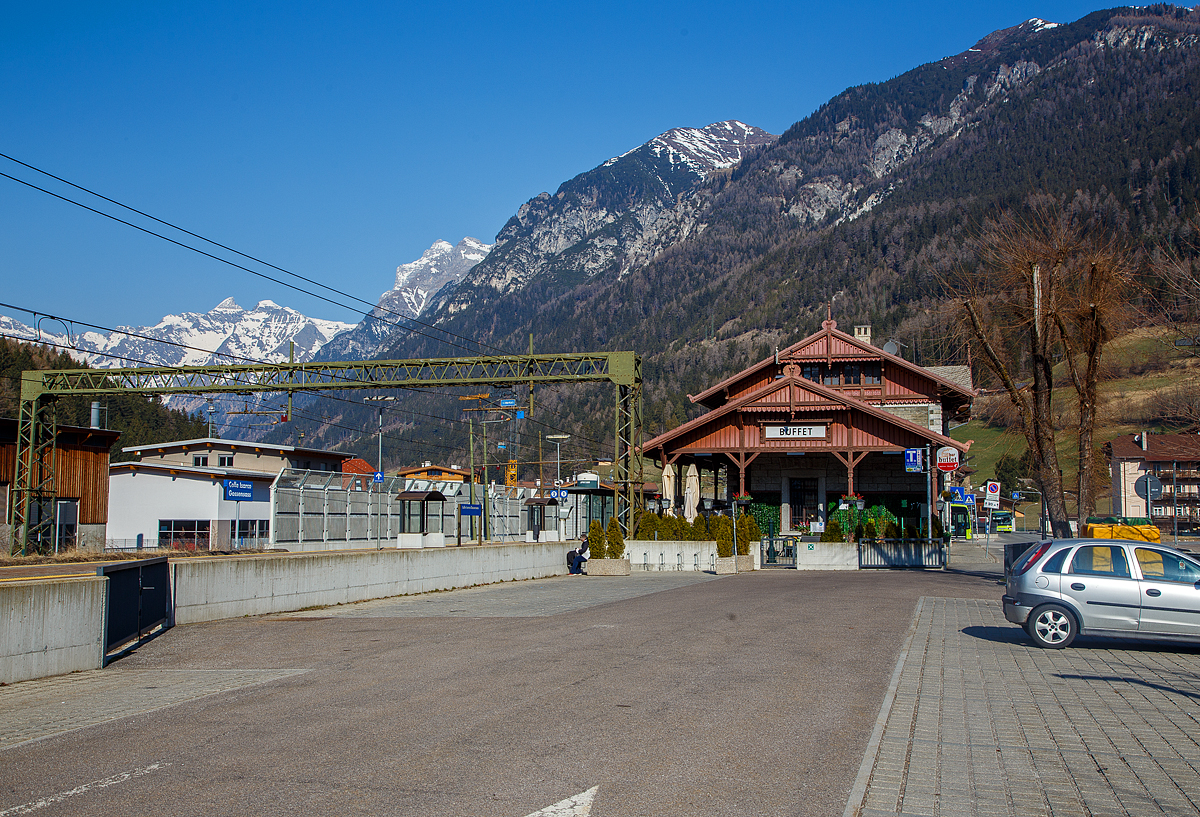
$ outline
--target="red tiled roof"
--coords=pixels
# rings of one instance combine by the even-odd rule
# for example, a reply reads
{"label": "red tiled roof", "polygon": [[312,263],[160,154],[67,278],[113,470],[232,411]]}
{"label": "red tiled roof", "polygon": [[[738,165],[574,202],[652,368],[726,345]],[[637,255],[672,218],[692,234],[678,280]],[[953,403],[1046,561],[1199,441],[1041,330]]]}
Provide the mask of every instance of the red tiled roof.
{"label": "red tiled roof", "polygon": [[354,457],[346,460],[342,463],[342,473],[368,474],[374,474],[375,467],[363,459],[358,457]]}

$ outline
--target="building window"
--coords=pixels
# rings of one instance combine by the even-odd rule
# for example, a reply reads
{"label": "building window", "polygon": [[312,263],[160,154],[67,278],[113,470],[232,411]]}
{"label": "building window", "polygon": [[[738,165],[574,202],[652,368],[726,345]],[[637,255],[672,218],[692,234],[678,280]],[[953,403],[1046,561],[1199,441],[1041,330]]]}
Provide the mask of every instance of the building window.
{"label": "building window", "polygon": [[188,550],[205,549],[210,549],[209,536],[210,520],[159,520],[159,536],[158,547]]}
{"label": "building window", "polygon": [[206,467],[208,464],[208,455],[193,455],[193,467]]}
{"label": "building window", "polygon": [[881,366],[879,362],[869,363],[862,363],[862,383],[870,385],[877,385],[881,383]]}
{"label": "building window", "polygon": [[815,363],[806,363],[801,365],[801,376],[809,381],[817,383],[821,382],[821,373],[822,365]]}
{"label": "building window", "polygon": [[231,520],[229,524],[231,541],[235,548],[255,548],[265,546],[269,541],[269,519],[255,519],[237,521]]}
{"label": "building window", "polygon": [[844,365],[844,383],[847,385],[857,385],[861,383],[861,372],[862,368],[860,363],[854,362],[849,362]]}
{"label": "building window", "polygon": [[823,371],[822,384],[829,386],[833,386],[840,385],[841,376],[840,366],[833,366]]}
{"label": "building window", "polygon": [[234,456],[231,454],[222,454],[218,456],[218,467],[233,467]]}

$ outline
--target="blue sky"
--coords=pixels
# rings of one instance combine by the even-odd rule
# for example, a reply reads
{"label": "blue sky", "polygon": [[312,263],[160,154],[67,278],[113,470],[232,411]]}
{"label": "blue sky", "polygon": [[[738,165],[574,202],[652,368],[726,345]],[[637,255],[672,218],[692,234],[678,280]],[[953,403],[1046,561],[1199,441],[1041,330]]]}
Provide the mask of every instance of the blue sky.
{"label": "blue sky", "polygon": [[[396,265],[416,259],[436,238],[455,242],[468,234],[488,242],[524,201],[671,128],[737,119],[778,134],[847,86],[889,79],[923,63],[965,50],[986,34],[1033,17],[1068,23],[1104,6],[1071,2],[762,2],[460,3],[456,5],[358,2],[4,2],[0,16],[0,152],[240,250],[373,302],[392,282]],[[102,325],[148,325],[170,312],[206,311],[230,295],[245,307],[267,298],[317,317],[355,321],[358,315],[229,268],[0,177],[0,301]],[[0,158],[0,172],[45,185],[37,175]]]}

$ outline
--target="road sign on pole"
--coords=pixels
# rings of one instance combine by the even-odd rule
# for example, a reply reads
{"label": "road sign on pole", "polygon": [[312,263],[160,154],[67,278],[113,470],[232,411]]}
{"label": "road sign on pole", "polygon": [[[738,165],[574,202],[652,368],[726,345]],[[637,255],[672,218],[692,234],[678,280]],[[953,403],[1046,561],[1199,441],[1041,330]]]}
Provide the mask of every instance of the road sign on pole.
{"label": "road sign on pole", "polygon": [[920,448],[911,448],[905,450],[905,470],[909,473],[924,473],[924,450]]}
{"label": "road sign on pole", "polygon": [[1000,485],[997,481],[988,481],[985,488],[984,507],[990,509],[999,509]]}

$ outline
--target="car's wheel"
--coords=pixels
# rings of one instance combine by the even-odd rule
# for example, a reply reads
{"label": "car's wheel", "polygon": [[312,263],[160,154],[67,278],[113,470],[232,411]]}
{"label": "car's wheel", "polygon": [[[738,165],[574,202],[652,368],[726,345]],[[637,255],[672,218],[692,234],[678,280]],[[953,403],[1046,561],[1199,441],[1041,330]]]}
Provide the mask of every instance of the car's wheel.
{"label": "car's wheel", "polygon": [[1037,645],[1044,648],[1059,649],[1069,646],[1077,634],[1078,626],[1074,615],[1066,608],[1055,604],[1051,604],[1039,608],[1031,615],[1027,623],[1027,632]]}

